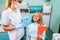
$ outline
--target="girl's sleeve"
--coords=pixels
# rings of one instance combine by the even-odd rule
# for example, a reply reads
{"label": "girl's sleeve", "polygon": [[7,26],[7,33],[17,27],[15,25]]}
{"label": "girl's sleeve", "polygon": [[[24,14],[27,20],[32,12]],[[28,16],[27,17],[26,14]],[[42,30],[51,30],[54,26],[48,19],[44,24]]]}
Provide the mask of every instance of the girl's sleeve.
{"label": "girl's sleeve", "polygon": [[2,15],[1,19],[2,23],[2,25],[9,25],[9,19],[7,13],[8,12],[3,12]]}

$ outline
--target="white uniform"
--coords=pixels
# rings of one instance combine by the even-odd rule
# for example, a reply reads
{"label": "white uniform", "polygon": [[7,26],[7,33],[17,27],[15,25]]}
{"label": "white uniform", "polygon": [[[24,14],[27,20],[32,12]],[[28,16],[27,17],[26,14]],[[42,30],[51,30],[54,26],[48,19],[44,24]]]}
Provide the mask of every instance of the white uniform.
{"label": "white uniform", "polygon": [[[2,15],[2,25],[10,25],[8,26],[12,25],[15,26],[19,24],[20,22],[21,24],[21,14],[19,10],[18,11],[18,8],[16,12],[18,13],[13,12],[9,7],[8,9],[3,12]],[[22,29],[11,30],[13,31],[8,31],[8,33],[10,40],[21,40],[21,39],[24,35],[24,28],[20,28]]]}
{"label": "white uniform", "polygon": [[[37,31],[39,24],[35,23],[33,23],[27,26],[27,31],[26,29],[27,33],[26,31],[27,37],[26,35],[26,40],[36,40],[37,34],[38,29]],[[45,40],[45,30],[41,36],[40,34],[40,38],[43,38],[41,39]]]}

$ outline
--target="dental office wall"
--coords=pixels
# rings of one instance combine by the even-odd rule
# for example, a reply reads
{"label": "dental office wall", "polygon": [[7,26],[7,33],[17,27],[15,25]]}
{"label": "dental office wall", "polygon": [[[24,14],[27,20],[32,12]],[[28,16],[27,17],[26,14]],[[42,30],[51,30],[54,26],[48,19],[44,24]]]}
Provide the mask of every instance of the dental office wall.
{"label": "dental office wall", "polygon": [[[59,19],[60,15],[59,17],[60,13],[59,10],[60,12],[59,6],[60,8],[59,2],[60,4],[60,0],[51,0],[50,3],[43,2],[45,1],[43,0],[23,0],[24,2],[28,2],[30,6],[31,5],[46,5],[47,4],[52,5],[53,8],[52,9],[51,17],[50,24],[50,29],[54,32],[58,32],[60,21],[60,17]],[[0,5],[3,4],[1,5],[5,5],[5,1],[7,0],[0,0]]]}
{"label": "dental office wall", "polygon": [[53,6],[51,15],[51,19],[50,26],[51,30],[55,33],[57,33],[59,29],[60,19],[60,0],[51,0],[51,5]]}

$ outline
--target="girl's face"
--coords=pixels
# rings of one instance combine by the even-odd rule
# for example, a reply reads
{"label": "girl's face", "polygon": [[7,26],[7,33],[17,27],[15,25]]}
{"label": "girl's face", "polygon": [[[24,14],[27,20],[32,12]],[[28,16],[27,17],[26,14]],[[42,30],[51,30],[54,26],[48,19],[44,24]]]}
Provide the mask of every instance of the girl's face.
{"label": "girl's face", "polygon": [[37,13],[35,13],[33,17],[34,22],[36,22],[40,19],[40,15]]}

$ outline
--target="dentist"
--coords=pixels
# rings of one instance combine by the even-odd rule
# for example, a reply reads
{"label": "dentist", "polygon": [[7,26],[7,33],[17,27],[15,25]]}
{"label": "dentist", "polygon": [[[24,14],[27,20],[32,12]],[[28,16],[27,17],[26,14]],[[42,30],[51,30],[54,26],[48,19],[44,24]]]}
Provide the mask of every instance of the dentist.
{"label": "dentist", "polygon": [[21,40],[21,39],[24,35],[24,27],[25,27],[24,23],[21,22],[21,14],[19,9],[16,9],[17,5],[21,3],[23,1],[21,0],[7,0],[5,9],[2,14],[2,26],[5,31],[7,31],[9,36],[10,40]]}

